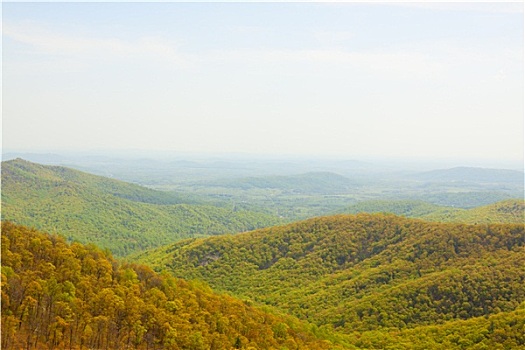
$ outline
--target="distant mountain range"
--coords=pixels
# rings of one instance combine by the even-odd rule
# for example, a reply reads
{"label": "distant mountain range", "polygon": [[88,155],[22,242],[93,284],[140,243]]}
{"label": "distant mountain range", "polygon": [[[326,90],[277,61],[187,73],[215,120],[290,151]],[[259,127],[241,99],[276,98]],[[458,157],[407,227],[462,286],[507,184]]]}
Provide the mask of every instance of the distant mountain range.
{"label": "distant mountain range", "polygon": [[102,247],[111,249],[116,255],[123,255],[140,250],[166,244],[179,239],[205,235],[212,235],[245,231],[281,223],[280,219],[270,215],[242,210],[238,210],[232,206],[228,208],[205,205],[191,197],[170,192],[156,191],[140,186],[98,176],[59,166],[46,166],[18,159],[10,161],[2,162],[2,219],[37,228],[51,233],[58,232],[70,240],[86,243],[94,243]]}
{"label": "distant mountain range", "polygon": [[416,179],[427,181],[460,182],[498,183],[508,183],[523,184],[525,175],[523,171],[500,169],[496,169],[473,167],[457,167],[449,169],[436,170],[419,173],[413,176]]}

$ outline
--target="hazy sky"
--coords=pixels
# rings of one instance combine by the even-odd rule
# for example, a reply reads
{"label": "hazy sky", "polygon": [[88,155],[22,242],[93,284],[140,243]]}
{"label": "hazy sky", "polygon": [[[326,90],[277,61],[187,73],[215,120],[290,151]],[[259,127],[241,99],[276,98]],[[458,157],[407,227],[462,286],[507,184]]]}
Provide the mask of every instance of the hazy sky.
{"label": "hazy sky", "polygon": [[207,152],[231,152],[360,156],[492,158],[523,161],[524,123],[524,70],[523,3],[431,3],[379,4],[361,3],[7,3],[3,2],[3,148],[21,150],[139,149]]}

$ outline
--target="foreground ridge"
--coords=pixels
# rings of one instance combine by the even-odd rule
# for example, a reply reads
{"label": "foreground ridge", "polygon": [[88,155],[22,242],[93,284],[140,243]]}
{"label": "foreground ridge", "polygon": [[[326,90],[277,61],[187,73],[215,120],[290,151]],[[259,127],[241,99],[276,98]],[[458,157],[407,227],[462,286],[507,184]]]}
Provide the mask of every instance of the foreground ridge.
{"label": "foreground ridge", "polygon": [[117,262],[106,252],[92,245],[87,246],[76,243],[69,245],[60,237],[45,234],[4,221],[2,229],[2,349],[58,349],[235,349],[276,349],[280,348],[327,349],[334,348],[328,341],[316,339],[308,327],[290,317],[281,316],[263,311],[231,297],[214,293],[202,283],[190,282],[154,272],[146,266]]}

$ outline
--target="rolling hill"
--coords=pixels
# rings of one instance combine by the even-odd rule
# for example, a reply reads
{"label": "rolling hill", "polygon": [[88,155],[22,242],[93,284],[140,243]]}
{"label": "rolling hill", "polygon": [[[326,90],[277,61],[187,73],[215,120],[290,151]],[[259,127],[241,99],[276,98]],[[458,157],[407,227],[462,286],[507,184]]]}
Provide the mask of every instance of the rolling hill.
{"label": "rolling hill", "polygon": [[403,200],[399,201],[376,200],[372,201],[364,201],[351,206],[342,211],[342,213],[354,214],[361,213],[387,213],[414,218],[420,218],[428,221],[466,223],[470,224],[493,223],[525,223],[525,201],[521,199],[510,199],[475,208],[468,209],[440,206],[420,201]]}
{"label": "rolling hill", "polygon": [[58,166],[45,166],[18,159],[2,163],[2,220],[7,220],[53,233],[58,232],[69,240],[95,244],[111,250],[114,254],[122,256],[139,250],[167,244],[179,239],[205,235],[212,235],[245,231],[280,223],[279,219],[273,216],[256,212],[201,204],[193,199],[173,193],[163,192]]}
{"label": "rolling hill", "polygon": [[[168,270],[178,277],[205,281],[218,290],[272,306],[322,327],[327,327],[354,337],[354,345],[365,348],[386,348],[380,342],[398,338],[403,334],[415,336],[417,328],[423,333],[451,332],[458,342],[473,335],[461,327],[491,327],[485,320],[492,317],[519,323],[510,336],[514,337],[512,342],[525,345],[525,337],[519,331],[519,324],[524,325],[525,277],[525,232],[523,224],[505,224],[473,225],[427,222],[388,215],[359,214],[317,218],[279,227],[274,227],[241,234],[184,241],[142,254],[139,259],[159,270]],[[492,340],[488,333],[475,341],[481,345]],[[369,339],[370,343],[362,343],[359,339]]]}
{"label": "rolling hill", "polygon": [[107,253],[92,245],[86,246],[76,243],[69,245],[60,237],[46,234],[4,221],[2,225],[2,287],[1,291],[2,307],[1,319],[2,323],[1,344],[2,349],[170,349],[192,349],[196,350],[213,349],[341,349],[329,341],[315,335],[309,326],[291,317],[268,312],[231,297],[214,293],[202,283],[191,283],[162,274],[157,274],[145,266],[118,262]]}
{"label": "rolling hill", "polygon": [[[2,347],[55,347],[205,349],[251,348],[260,349],[402,349],[525,348],[525,255],[524,200],[509,200],[471,209],[443,207],[419,201],[370,201],[347,207],[346,211],[393,213],[407,217],[365,213],[324,217],[236,234],[228,234],[282,223],[277,217],[246,210],[212,206],[195,196],[159,191],[58,166],[45,166],[18,159],[2,163],[2,218],[62,235],[65,239],[7,222],[2,223]],[[331,173],[308,173],[303,175],[250,178],[228,184],[234,189],[276,189],[293,193],[353,190],[347,179]],[[130,260],[145,262],[162,274],[157,274],[142,265],[118,262],[105,250],[75,242],[94,243]],[[206,284],[223,294],[216,295]]]}

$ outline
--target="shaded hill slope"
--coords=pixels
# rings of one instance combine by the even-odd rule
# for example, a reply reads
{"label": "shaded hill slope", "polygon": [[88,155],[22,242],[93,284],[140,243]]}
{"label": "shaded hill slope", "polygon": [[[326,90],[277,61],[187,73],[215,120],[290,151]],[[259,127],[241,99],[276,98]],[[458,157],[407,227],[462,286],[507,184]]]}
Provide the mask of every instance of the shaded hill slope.
{"label": "shaded hill slope", "polygon": [[33,227],[50,232],[59,232],[70,240],[86,243],[93,243],[112,250],[116,255],[123,255],[143,249],[159,246],[180,239],[202,235],[211,235],[238,232],[276,224],[281,221],[270,215],[247,211],[193,204],[172,204],[184,201],[184,197],[171,193],[156,191],[139,186],[62,167],[44,166],[17,159],[2,163],[2,219]]}
{"label": "shaded hill slope", "polygon": [[350,214],[365,213],[389,213],[397,215],[415,218],[420,218],[428,221],[447,222],[466,223],[470,224],[483,223],[525,223],[525,201],[521,199],[510,199],[471,209],[466,209],[440,206],[420,201],[401,200],[397,201],[378,200],[372,201],[364,201],[351,206],[341,212]]}
{"label": "shaded hill slope", "polygon": [[432,223],[392,216],[359,214],[317,218],[289,225],[264,229],[238,235],[184,241],[143,254],[140,258],[158,269],[167,269],[178,277],[202,279],[215,288],[271,305],[321,326],[328,326],[345,333],[373,331],[384,329],[405,329],[514,311],[525,299],[525,236],[523,224],[505,224],[475,225]]}
{"label": "shaded hill slope", "polygon": [[192,283],[155,273],[145,266],[119,263],[106,253],[92,245],[86,246],[76,243],[69,245],[60,237],[47,235],[25,227],[3,222],[2,227],[2,328],[1,337],[2,349],[60,349],[85,349],[89,348],[106,349],[241,349],[275,349],[279,348],[328,349],[336,348],[327,341],[317,339],[307,326],[292,318],[269,313],[227,296],[214,294],[202,284]]}

